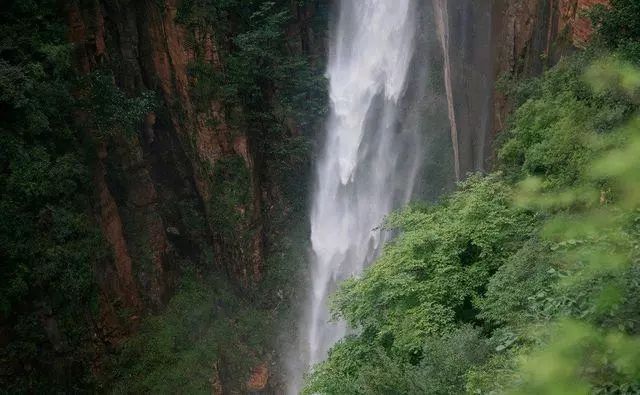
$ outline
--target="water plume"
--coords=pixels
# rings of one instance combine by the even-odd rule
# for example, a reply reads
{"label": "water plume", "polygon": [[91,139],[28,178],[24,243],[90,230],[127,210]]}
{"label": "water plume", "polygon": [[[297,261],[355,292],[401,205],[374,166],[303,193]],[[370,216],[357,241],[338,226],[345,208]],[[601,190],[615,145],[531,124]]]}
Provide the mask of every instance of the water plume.
{"label": "water plume", "polygon": [[415,4],[410,0],[362,0],[358,1],[342,1],[339,6],[339,16],[333,31],[327,73],[330,83],[329,91],[331,108],[323,150],[316,166],[315,184],[311,213],[311,290],[302,337],[307,345],[302,347],[306,366],[310,366],[323,360],[331,346],[346,334],[347,328],[343,322],[331,323],[326,299],[341,280],[359,273],[375,256],[384,237],[377,229],[385,215],[408,201],[411,196],[421,158],[420,139],[415,130],[404,130],[401,126],[399,102],[405,90],[407,77],[414,50],[415,20]]}

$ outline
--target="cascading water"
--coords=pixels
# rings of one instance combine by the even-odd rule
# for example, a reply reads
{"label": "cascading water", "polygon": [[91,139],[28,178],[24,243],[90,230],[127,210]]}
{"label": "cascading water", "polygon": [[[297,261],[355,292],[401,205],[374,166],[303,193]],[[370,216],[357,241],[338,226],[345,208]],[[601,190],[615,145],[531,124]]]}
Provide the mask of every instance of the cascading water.
{"label": "cascading water", "polygon": [[[333,31],[327,74],[330,81],[331,114],[328,120],[324,148],[316,169],[316,181],[311,214],[311,238],[313,250],[311,276],[312,287],[302,337],[306,343],[302,345],[303,359],[307,368],[324,359],[329,348],[347,332],[345,323],[329,323],[327,298],[341,280],[359,273],[374,257],[384,237],[376,228],[386,215],[409,200],[421,161],[421,141],[416,128],[403,128],[399,102],[403,95],[414,50],[415,22],[415,3],[410,0],[359,0],[340,2],[337,22]],[[299,381],[291,384],[290,392],[297,392]]]}

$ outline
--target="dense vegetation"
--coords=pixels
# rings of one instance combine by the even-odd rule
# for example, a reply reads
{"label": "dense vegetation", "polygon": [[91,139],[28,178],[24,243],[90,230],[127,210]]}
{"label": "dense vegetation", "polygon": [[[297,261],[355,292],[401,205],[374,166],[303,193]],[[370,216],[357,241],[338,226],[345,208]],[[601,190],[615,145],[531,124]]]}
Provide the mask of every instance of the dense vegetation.
{"label": "dense vegetation", "polygon": [[[271,319],[267,311],[238,296],[226,282],[214,276],[199,279],[192,275],[186,275],[178,291],[161,315],[151,316],[144,321],[137,334],[127,341],[111,360],[110,372],[116,379],[103,383],[101,389],[116,393],[210,393],[213,385],[241,386],[253,367],[262,362],[261,358],[264,354],[268,326]],[[264,332],[254,328],[264,328]]]}
{"label": "dense vegetation", "polygon": [[[283,232],[284,220],[296,222],[304,221],[306,206],[306,191],[311,151],[311,139],[326,110],[326,89],[320,61],[309,56],[309,49],[304,47],[305,33],[292,29],[291,1],[233,1],[192,0],[183,2],[178,9],[176,20],[194,34],[208,30],[213,36],[220,50],[221,66],[217,67],[208,63],[200,55],[189,67],[195,81],[193,88],[197,100],[206,105],[213,99],[224,103],[224,115],[231,129],[246,134],[251,147],[256,174],[242,176],[236,173],[244,171],[237,166],[226,171],[221,168],[213,169],[214,178],[219,182],[213,183],[210,219],[223,230],[219,236],[227,251],[238,251],[246,248],[246,242],[252,238],[257,230],[255,224],[250,224],[251,208],[243,215],[234,215],[228,206],[246,203],[250,178],[262,180],[264,189],[269,189],[270,200],[278,206],[264,213],[273,227],[264,231],[272,236]],[[325,23],[325,11],[321,9],[305,24],[313,25]],[[303,10],[311,1],[300,1],[295,4]],[[292,211],[292,218],[274,213]],[[242,166],[242,158],[235,159]],[[224,166],[235,161],[231,158]],[[235,257],[223,257],[231,261]]]}
{"label": "dense vegetation", "polygon": [[[95,74],[82,79],[75,76],[71,60],[71,47],[66,38],[66,24],[54,1],[32,2],[17,1],[3,4],[0,16],[0,190],[0,327],[2,342],[0,352],[0,387],[7,392],[45,392],[55,388],[67,388],[70,392],[88,388],[90,379],[87,368],[92,357],[90,343],[92,318],[96,315],[97,302],[93,269],[98,262],[108,259],[108,250],[104,247],[99,230],[91,217],[91,174],[93,143],[115,129],[122,133],[131,132],[136,122],[151,106],[152,97],[128,98],[111,83],[106,75]],[[83,111],[85,124],[80,125],[77,113]],[[97,130],[94,136],[83,132],[89,129]]]}
{"label": "dense vegetation", "polygon": [[456,192],[434,205],[413,205],[388,217],[385,228],[400,231],[400,236],[386,246],[379,260],[360,277],[347,281],[332,299],[335,318],[344,319],[357,331],[333,347],[327,360],[315,367],[307,379],[306,393],[347,394],[452,394],[459,393],[576,394],[591,393],[628,394],[640,392],[640,232],[639,213],[640,189],[640,120],[637,113],[640,103],[640,72],[631,65],[640,61],[637,50],[639,39],[637,1],[613,1],[613,10],[598,8],[593,16],[601,28],[593,48],[564,60],[540,78],[512,83],[510,96],[518,100],[517,109],[499,147],[496,172],[486,176],[475,175],[459,185]]}
{"label": "dense vegetation", "polygon": [[[228,156],[208,169],[215,187],[207,214],[227,252],[241,251],[261,225],[269,236],[265,247],[267,264],[262,283],[243,288],[221,268],[234,265],[237,256],[213,256],[209,245],[195,260],[174,262],[179,274],[170,301],[152,314],[144,310],[137,327],[109,345],[98,337],[100,322],[98,279],[101,267],[110,265],[113,259],[94,217],[96,146],[102,142],[121,146],[138,135],[144,115],[153,110],[162,118],[167,111],[154,92],[125,92],[117,87],[117,61],[102,63],[94,73],[80,77],[73,63],[73,46],[69,44],[64,1],[10,1],[3,5],[0,20],[0,270],[0,393],[22,393],[107,391],[144,393],[209,392],[217,379],[229,390],[243,386],[253,366],[273,358],[271,344],[277,323],[284,321],[295,298],[292,288],[302,261],[307,235],[305,226],[306,192],[313,129],[325,112],[325,82],[317,62],[307,56],[308,48],[299,48],[301,31],[293,31],[290,1],[182,1],[176,19],[194,39],[197,32],[212,32],[221,56],[221,68],[211,66],[200,52],[189,68],[192,94],[203,110],[212,99],[221,101],[231,130],[248,135],[257,174],[252,174],[240,156]],[[250,187],[266,195],[272,206],[263,205],[263,224],[256,224],[251,214],[239,214],[238,206],[250,207]],[[205,235],[208,231],[201,211],[194,204],[175,201],[188,226]],[[119,167],[110,175],[114,184],[127,181]],[[133,240],[131,248],[145,253],[147,240]],[[308,22],[324,24],[322,9]],[[127,318],[132,314],[114,303],[117,313]],[[135,261],[133,270],[148,263]],[[259,179],[264,185],[249,185]],[[127,229],[135,238],[137,229]]]}

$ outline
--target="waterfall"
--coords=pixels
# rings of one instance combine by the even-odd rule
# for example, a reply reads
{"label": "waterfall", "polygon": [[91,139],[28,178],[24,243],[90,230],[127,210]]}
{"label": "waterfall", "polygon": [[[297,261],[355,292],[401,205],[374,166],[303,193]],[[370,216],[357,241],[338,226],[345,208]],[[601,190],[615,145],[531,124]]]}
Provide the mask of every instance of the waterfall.
{"label": "waterfall", "polygon": [[[330,347],[347,333],[344,322],[330,323],[327,300],[341,280],[360,273],[374,258],[385,237],[377,228],[388,213],[408,202],[411,196],[422,156],[420,136],[416,128],[403,125],[402,110],[399,104],[404,94],[414,50],[416,4],[411,0],[360,0],[339,2],[337,23],[333,26],[327,73],[330,83],[329,91],[331,107],[323,149],[317,164],[311,214],[311,288],[303,330],[302,359],[307,368],[324,359]],[[299,379],[290,385],[290,392],[297,392]]]}

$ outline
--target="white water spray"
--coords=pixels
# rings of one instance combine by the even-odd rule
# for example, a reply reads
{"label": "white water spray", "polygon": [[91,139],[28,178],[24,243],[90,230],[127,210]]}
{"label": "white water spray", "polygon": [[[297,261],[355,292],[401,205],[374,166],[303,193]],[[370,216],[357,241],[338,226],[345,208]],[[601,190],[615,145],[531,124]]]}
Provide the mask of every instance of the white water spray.
{"label": "white water spray", "polygon": [[[387,214],[410,199],[421,160],[421,141],[416,128],[404,126],[400,107],[414,50],[415,20],[415,4],[410,0],[349,0],[340,2],[338,20],[333,32],[327,73],[330,80],[331,115],[328,119],[326,141],[316,169],[316,179],[311,216],[311,238],[313,251],[311,274],[312,289],[307,305],[306,322],[303,326],[302,358],[307,368],[323,360],[331,346],[346,334],[346,324],[329,322],[327,299],[341,280],[360,273],[375,256],[384,237],[376,228]],[[290,392],[294,393],[299,390],[300,378],[291,377]]]}

